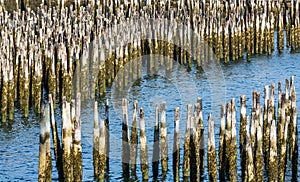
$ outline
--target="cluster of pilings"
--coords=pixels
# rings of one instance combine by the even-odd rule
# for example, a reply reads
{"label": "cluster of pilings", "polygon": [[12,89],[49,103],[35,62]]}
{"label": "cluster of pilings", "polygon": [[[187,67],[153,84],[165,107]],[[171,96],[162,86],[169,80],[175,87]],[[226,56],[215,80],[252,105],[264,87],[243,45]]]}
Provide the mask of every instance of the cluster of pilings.
{"label": "cluster of pilings", "polygon": [[55,119],[54,112],[54,106],[52,96],[50,93],[49,97],[49,101],[46,105],[42,105],[42,116],[40,122],[40,133],[39,174],[38,181],[52,181],[52,164],[50,146],[50,129],[51,127],[52,135],[53,147],[55,159],[56,167],[58,172],[59,180],[64,181],[82,181],[82,157],[81,134],[81,118],[80,120],[81,98],[80,93],[78,93],[76,99],[68,102],[64,96],[62,99],[63,100],[62,107],[62,127],[61,137],[59,137],[57,123]]}
{"label": "cluster of pilings", "polygon": [[[284,90],[282,90],[280,81],[278,84],[278,95],[277,104],[275,104],[275,85],[265,86],[264,95],[264,101],[261,105],[261,95],[258,91],[253,91],[251,112],[247,116],[246,101],[246,95],[240,96],[240,120],[238,121],[236,102],[234,97],[228,104],[221,106],[221,113],[218,151],[216,150],[215,131],[214,123],[211,113],[208,117],[208,131],[207,148],[205,147],[204,134],[204,121],[202,112],[202,100],[200,97],[194,105],[194,111],[191,103],[187,107],[186,130],[184,134],[184,143],[180,146],[179,122],[183,120],[179,116],[179,107],[175,108],[174,113],[174,137],[172,154],[168,153],[168,147],[166,111],[166,103],[157,104],[155,110],[155,121],[152,160],[152,176],[155,180],[159,175],[159,165],[161,165],[161,174],[168,174],[168,158],[172,156],[172,167],[174,180],[178,181],[181,179],[193,181],[199,181],[205,178],[214,181],[218,180],[223,181],[227,180],[234,181],[263,181],[267,178],[270,181],[286,181],[286,171],[292,171],[288,174],[291,178],[290,181],[297,181],[298,163],[298,148],[296,94],[294,84],[294,78],[291,76],[290,80],[286,80]],[[122,169],[124,178],[129,178],[131,174],[135,174],[136,169],[137,153],[139,152],[142,175],[143,180],[149,179],[149,172],[150,164],[148,160],[148,145],[145,126],[144,114],[143,107],[138,112],[138,103],[136,100],[133,105],[133,118],[130,135],[128,116],[128,100],[123,98],[122,107]],[[104,121],[100,121],[100,137],[99,135],[97,102],[95,104],[94,147],[94,163],[95,177],[100,180],[104,179],[105,170],[108,167],[105,155],[108,154],[106,149],[109,144],[105,143],[108,130],[107,129]],[[208,176],[205,177],[205,160],[207,160]],[[240,161],[241,177],[238,176],[238,159]],[[138,120],[140,124],[139,135],[137,126]],[[237,123],[239,123],[239,131],[237,131]],[[291,166],[287,165],[288,161],[291,161]],[[184,152],[180,154],[181,146]],[[138,145],[140,145],[140,151],[138,151]],[[180,173],[180,165],[182,170]]]}
{"label": "cluster of pilings", "polygon": [[[25,6],[25,10],[18,9],[10,14],[4,6],[0,6],[0,15],[1,35],[0,42],[2,49],[0,57],[1,118],[3,122],[13,119],[15,103],[19,105],[27,118],[30,106],[39,114],[42,95],[52,94],[55,108],[57,101],[62,101],[62,96],[66,96],[68,102],[71,102],[72,88],[72,81],[76,80],[76,93],[81,92],[83,99],[89,95],[105,95],[106,87],[111,84],[117,74],[129,61],[146,54],[159,54],[167,56],[183,64],[191,66],[194,60],[199,67],[203,61],[215,58],[226,62],[244,57],[245,52],[249,60],[252,54],[270,54],[275,48],[275,41],[280,52],[284,49],[284,43],[293,50],[299,48],[300,42],[299,11],[299,1],[253,1],[239,0],[234,2],[206,1],[152,1],[138,1],[76,1],[65,6],[64,0],[54,4],[45,1],[34,11]],[[133,79],[139,76],[141,64],[138,60],[131,65],[130,75]],[[149,66],[151,69],[158,65],[153,60]]]}

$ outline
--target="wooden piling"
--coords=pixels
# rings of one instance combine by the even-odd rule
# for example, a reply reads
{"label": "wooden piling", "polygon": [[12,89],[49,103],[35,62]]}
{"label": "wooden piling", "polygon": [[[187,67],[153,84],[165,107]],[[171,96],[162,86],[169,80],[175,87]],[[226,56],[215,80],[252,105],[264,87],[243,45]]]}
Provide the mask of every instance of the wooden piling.
{"label": "wooden piling", "polygon": [[142,107],[140,110],[140,158],[141,166],[142,176],[143,180],[147,180],[149,178],[148,171],[148,150],[146,134],[145,129],[144,115],[144,111]]}
{"label": "wooden piling", "polygon": [[130,153],[130,146],[129,142],[130,142],[129,136],[128,125],[128,111],[127,107],[128,103],[127,99],[123,99],[122,102],[122,166],[123,176],[126,178],[130,177],[129,176],[129,171]]}
{"label": "wooden piling", "polygon": [[3,79],[2,83],[1,98],[1,114],[2,122],[6,122],[7,118],[7,106],[8,90],[9,92],[8,87],[8,76],[7,69],[8,71],[7,65],[3,64],[2,67],[2,75],[3,73],[2,77]]}
{"label": "wooden piling", "polygon": [[[14,111],[15,107],[14,109],[15,93],[15,86],[14,73],[13,66],[12,62],[8,63],[10,64],[10,70],[8,72],[8,99],[7,97],[8,105],[8,118],[9,120],[13,120],[14,116]],[[39,111],[38,114],[40,114]],[[39,104],[40,106],[40,101]]]}
{"label": "wooden piling", "polygon": [[253,149],[251,147],[251,142],[250,142],[251,140],[248,132],[246,135],[246,164],[247,168],[246,177],[245,176],[246,180],[246,181],[253,182],[251,181],[255,181],[255,174],[253,160],[253,152],[252,154]]}
{"label": "wooden piling", "polygon": [[191,117],[190,130],[190,144],[189,148],[190,150],[190,181],[199,181],[200,179],[200,161],[199,156],[200,158],[198,147],[197,149],[198,143],[198,135],[196,127],[196,119],[195,117]]}
{"label": "wooden piling", "polygon": [[160,145],[159,144],[159,106],[160,105],[156,104],[155,111],[155,120],[154,137],[153,149],[152,166],[153,176],[155,180],[158,176],[159,158]]}
{"label": "wooden piling", "polygon": [[69,104],[66,100],[66,97],[63,97],[62,116],[62,136],[63,156],[63,166],[64,176],[64,180],[71,181],[73,181],[73,171],[72,150],[72,141],[73,143],[72,134],[72,128],[70,112],[70,102]]}
{"label": "wooden piling", "polygon": [[106,164],[106,151],[105,146],[106,148],[105,140],[106,142],[105,138],[106,134],[105,123],[102,119],[100,122],[100,128],[99,145],[99,161],[98,176],[98,180],[100,181],[104,181],[105,176]]}
{"label": "wooden piling", "polygon": [[[262,138],[263,134],[262,125],[260,124],[258,124],[256,128],[256,144],[257,144],[254,156],[255,161],[254,165],[255,169],[255,180],[258,181],[264,181],[264,167],[263,150],[263,140]],[[260,106],[259,110],[260,110],[259,114],[262,121],[262,109]]]}
{"label": "wooden piling", "polygon": [[138,140],[137,123],[138,106],[138,102],[136,101],[134,101],[133,106],[134,110],[133,111],[133,118],[131,130],[130,147],[130,154],[131,168],[131,172],[134,173],[135,173],[136,167],[137,148],[138,144]]}
{"label": "wooden piling", "polygon": [[297,116],[296,99],[296,93],[294,89],[293,88],[292,90],[293,86],[291,86],[291,98],[290,96],[291,104],[291,117],[288,134],[288,144],[290,149],[289,150],[289,158],[291,161],[293,157],[293,153],[295,149],[295,143],[297,136],[296,130],[297,126]]}
{"label": "wooden piling", "polygon": [[219,146],[218,156],[219,158],[219,177],[220,181],[224,181],[225,179],[225,173],[226,173],[225,169],[226,165],[225,160],[226,162],[225,144],[225,131],[226,133],[225,126],[224,105],[221,105],[221,118],[220,123]]}
{"label": "wooden piling", "polygon": [[106,161],[106,169],[108,173],[109,170],[109,159],[110,145],[110,141],[109,124],[109,101],[110,100],[106,99],[105,106],[105,118],[104,122],[105,126],[105,145]]}
{"label": "wooden piling", "polygon": [[180,154],[180,142],[179,125],[179,107],[176,107],[175,110],[174,130],[174,134],[173,151],[172,156],[173,154],[173,171],[174,181],[179,181],[179,172]]}
{"label": "wooden piling", "polygon": [[52,164],[50,148],[50,116],[49,105],[47,104],[44,111],[42,112],[42,116],[40,122],[40,138],[39,157],[39,170],[38,181],[51,181],[52,179]]}
{"label": "wooden piling", "polygon": [[245,137],[247,132],[246,129],[247,124],[246,109],[246,96],[244,95],[243,94],[240,98],[240,105],[241,103],[240,112],[240,130],[239,134],[240,148],[240,155],[241,163],[240,161],[242,173],[242,179],[244,179],[245,175],[243,172],[245,171],[245,153],[246,155]]}
{"label": "wooden piling", "polygon": [[[278,181],[285,181],[286,162],[287,154],[287,140],[289,121],[290,120],[289,116],[287,117],[286,118],[285,125],[280,127],[283,127],[283,132],[281,142],[278,148],[280,148],[279,153],[280,156],[278,164]],[[279,125],[282,125],[282,123],[279,123]]]}
{"label": "wooden piling", "polygon": [[98,179],[99,171],[99,136],[100,132],[99,134],[98,116],[98,103],[99,102],[95,101],[94,106],[94,126],[93,143],[93,160],[94,174],[94,178],[97,179]]}
{"label": "wooden piling", "polygon": [[166,118],[166,104],[164,101],[161,105],[161,124],[160,133],[161,151],[161,159],[162,171],[163,173],[167,173],[168,169],[168,142],[167,135]]}
{"label": "wooden piling", "polygon": [[231,131],[230,147],[229,151],[230,155],[229,162],[229,168],[230,180],[232,181],[236,181],[237,179],[237,158],[236,135],[236,111],[235,100],[233,97],[231,100]]}
{"label": "wooden piling", "polygon": [[79,93],[77,93],[76,102],[76,118],[74,124],[74,134],[73,145],[74,149],[73,154],[73,165],[74,181],[82,181],[82,155],[81,130],[81,117],[80,119],[81,111],[81,94]]}
{"label": "wooden piling", "polygon": [[50,110],[51,116],[51,123],[52,137],[54,149],[54,153],[55,157],[57,172],[58,170],[59,179],[63,179],[63,174],[64,176],[63,169],[63,165],[62,156],[63,152],[61,146],[60,141],[57,130],[57,127],[54,114],[54,105],[53,101],[52,96],[50,93],[48,97],[49,99]]}
{"label": "wooden piling", "polygon": [[277,181],[278,179],[278,163],[277,148],[277,144],[276,137],[277,139],[276,132],[276,127],[275,120],[272,120],[271,126],[270,129],[270,149],[269,153],[268,168],[268,180],[271,181]]}
{"label": "wooden piling", "polygon": [[197,101],[196,105],[195,103],[196,116],[198,121],[197,123],[197,127],[199,147],[200,163],[200,175],[202,176],[204,174],[204,170],[205,166],[204,167],[205,161],[204,163],[205,157],[204,158],[205,154],[204,139],[204,128],[203,117],[202,112],[203,114],[202,107],[202,98],[198,98]]}
{"label": "wooden piling", "polygon": [[231,155],[230,151],[231,143],[231,105],[232,104],[228,103],[226,105],[226,123],[225,140],[225,159],[224,163],[226,167],[225,168],[226,172],[226,176],[229,177],[230,165],[230,161]]}
{"label": "wooden piling", "polygon": [[216,150],[215,146],[214,129],[214,123],[212,119],[212,115],[210,114],[208,118],[208,124],[209,128],[208,131],[208,155],[207,153],[208,161],[208,169],[209,181],[217,181],[217,172]]}
{"label": "wooden piling", "polygon": [[293,118],[294,132],[293,136],[294,140],[294,145],[290,148],[292,156],[291,158],[292,164],[292,181],[297,181],[298,179],[298,138],[297,119],[297,111],[295,107],[293,109]]}
{"label": "wooden piling", "polygon": [[191,126],[190,126],[192,114],[192,106],[190,103],[187,107],[187,117],[186,128],[184,144],[184,148],[183,165],[183,177],[186,178],[189,176],[190,172],[190,134],[191,136],[190,129]]}

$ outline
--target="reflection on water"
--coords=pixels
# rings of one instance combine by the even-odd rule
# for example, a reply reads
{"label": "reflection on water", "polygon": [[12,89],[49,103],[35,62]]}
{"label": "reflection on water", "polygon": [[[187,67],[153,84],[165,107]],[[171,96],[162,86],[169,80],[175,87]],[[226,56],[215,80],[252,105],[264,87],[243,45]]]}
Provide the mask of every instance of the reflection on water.
{"label": "reflection on water", "polygon": [[[110,123],[111,143],[109,179],[112,181],[123,181],[121,169],[121,98],[126,97],[129,102],[129,125],[132,121],[132,105],[134,100],[138,100],[139,106],[144,108],[145,112],[145,120],[149,151],[149,162],[152,158],[155,104],[166,100],[167,121],[169,146],[169,173],[165,176],[158,176],[161,181],[169,181],[173,180],[171,156],[174,124],[174,111],[175,107],[180,107],[181,161],[182,163],[183,145],[183,135],[185,130],[186,114],[186,107],[188,103],[194,104],[198,96],[203,98],[203,114],[205,129],[205,142],[207,142],[207,118],[209,113],[213,113],[213,117],[215,124],[216,142],[218,142],[219,122],[219,107],[220,103],[224,103],[233,97],[236,98],[238,108],[240,104],[239,99],[240,95],[247,94],[247,113],[250,113],[251,98],[252,90],[256,89],[259,92],[263,93],[263,89],[265,84],[277,83],[279,81],[283,82],[285,78],[289,78],[291,75],[295,75],[295,82],[296,92],[300,87],[300,74],[299,53],[295,54],[286,54],[278,55],[275,51],[272,56],[256,56],[249,62],[242,60],[226,65],[218,65],[219,69],[213,69],[216,63],[211,64],[211,69],[206,68],[201,71],[193,68],[187,73],[186,68],[175,63],[173,65],[173,69],[168,72],[161,69],[154,73],[143,70],[140,78],[128,83],[128,88],[120,95],[116,95],[116,87],[109,88],[106,98],[110,99],[111,103],[110,112]],[[1,124],[0,133],[0,181],[19,180],[30,180],[37,181],[38,175],[39,127],[39,118],[32,113],[28,119],[24,119],[17,109],[14,122],[10,122],[5,124]],[[93,180],[92,146],[93,136],[93,103],[87,101],[83,106],[81,120],[82,118],[83,181],[89,181]],[[136,176],[132,176],[132,181],[141,181],[141,173],[140,166],[137,167]],[[100,118],[104,120],[104,99],[100,104],[99,108]],[[53,178],[57,181],[57,172],[53,164]],[[61,123],[59,110],[57,110],[57,120],[59,127]],[[149,176],[152,176],[151,162],[149,168]],[[236,114],[239,121],[239,108]],[[136,160],[139,164],[139,155]],[[286,173],[290,173],[289,167]],[[182,170],[180,165],[180,176]],[[207,179],[206,172],[204,179]],[[160,61],[158,57],[156,61]]]}

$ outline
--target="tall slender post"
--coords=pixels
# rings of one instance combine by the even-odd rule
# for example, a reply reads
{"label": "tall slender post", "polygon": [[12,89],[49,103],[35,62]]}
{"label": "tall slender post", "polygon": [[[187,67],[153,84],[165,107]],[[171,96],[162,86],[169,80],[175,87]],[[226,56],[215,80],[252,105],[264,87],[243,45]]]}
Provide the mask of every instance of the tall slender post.
{"label": "tall slender post", "polygon": [[129,169],[130,151],[130,146],[129,142],[130,142],[129,138],[128,123],[128,111],[127,107],[128,103],[127,99],[123,99],[122,102],[122,166],[123,176],[126,178],[130,177],[129,176]]}
{"label": "tall slender post", "polygon": [[52,165],[50,147],[50,116],[49,105],[47,105],[45,109],[46,110],[42,112],[42,117],[40,121],[40,138],[39,157],[39,174],[38,181],[51,181],[52,177]]}
{"label": "tall slender post", "polygon": [[140,110],[140,158],[141,166],[142,176],[143,180],[147,180],[149,178],[148,171],[148,150],[146,134],[145,130],[144,115],[144,111],[142,107]]}
{"label": "tall slender post", "polygon": [[98,179],[99,171],[99,136],[100,132],[99,134],[98,116],[98,103],[99,102],[95,101],[94,106],[94,127],[93,144],[93,160],[94,174],[94,178],[100,180]]}
{"label": "tall slender post", "polygon": [[63,179],[63,169],[62,152],[63,152],[61,146],[60,140],[58,134],[57,127],[54,114],[54,105],[53,101],[52,96],[53,95],[49,94],[49,101],[51,117],[51,122],[52,136],[54,148],[54,152],[56,163],[56,167],[58,172],[59,178],[59,179]]}
{"label": "tall slender post", "polygon": [[239,135],[240,139],[240,152],[242,175],[242,180],[244,180],[245,174],[244,175],[245,167],[245,163],[246,155],[245,157],[246,152],[245,139],[247,131],[246,130],[247,121],[246,112],[246,96],[244,95],[243,94],[240,98],[240,102],[241,106],[240,111],[240,130]]}
{"label": "tall slender post", "polygon": [[168,169],[168,142],[167,135],[166,118],[166,104],[164,101],[161,105],[161,125],[160,132],[161,150],[161,159],[162,171],[163,173],[167,173]]}
{"label": "tall slender post", "polygon": [[105,145],[106,147],[105,140],[106,142],[105,135],[106,130],[105,127],[105,123],[102,119],[100,122],[100,129],[99,146],[99,164],[98,173],[99,171],[98,177],[99,181],[104,181],[106,165],[106,152]]}
{"label": "tall slender post", "polygon": [[225,179],[225,172],[226,174],[225,167],[226,167],[225,162],[226,153],[225,152],[225,131],[226,133],[225,126],[225,120],[224,105],[221,105],[221,114],[220,129],[219,146],[218,157],[219,155],[219,177],[220,181],[224,181]]}
{"label": "tall slender post", "polygon": [[137,148],[138,144],[138,140],[137,125],[137,120],[138,106],[138,102],[136,101],[134,101],[133,108],[134,106],[133,114],[133,118],[131,131],[130,146],[130,153],[131,169],[132,173],[135,173],[136,167]]}
{"label": "tall slender post", "polygon": [[73,164],[74,180],[77,181],[82,181],[82,155],[81,130],[81,117],[80,119],[81,111],[81,94],[79,93],[77,93],[76,102],[76,118],[74,124],[74,138],[73,142],[74,147],[73,160]]}
{"label": "tall slender post", "polygon": [[72,135],[72,129],[71,118],[70,113],[71,115],[70,108],[70,102],[69,104],[66,100],[66,98],[64,95],[63,99],[62,118],[62,136],[63,156],[63,166],[64,176],[64,180],[71,181],[73,181],[73,177],[72,152],[72,140],[73,142]]}
{"label": "tall slender post", "polygon": [[192,106],[190,103],[187,107],[187,120],[185,136],[184,145],[184,150],[183,167],[183,177],[186,178],[189,176],[190,170],[190,128],[192,113]]}
{"label": "tall slender post", "polygon": [[159,150],[160,152],[159,143],[159,106],[160,105],[156,104],[155,111],[155,121],[154,138],[153,149],[152,166],[153,176],[155,180],[158,176],[159,159]]}
{"label": "tall slender post", "polygon": [[[259,124],[258,125],[256,128],[256,141],[257,145],[254,156],[255,162],[254,166],[255,164],[256,180],[259,181],[263,181],[264,179],[264,168],[263,163],[264,165],[263,156],[263,152],[262,148],[263,144],[262,135],[262,126],[263,125]],[[262,121],[262,109],[260,106],[259,111],[259,116]]]}
{"label": "tall slender post", "polygon": [[277,140],[276,131],[276,127],[275,120],[272,120],[270,131],[270,144],[269,159],[268,164],[269,162],[268,169],[268,177],[269,181],[277,181],[278,179],[278,164],[277,147],[277,143],[276,138]]}
{"label": "tall slender post", "polygon": [[104,122],[105,126],[105,145],[106,161],[106,169],[108,173],[109,171],[109,158],[110,146],[110,142],[109,125],[109,100],[107,99],[105,103],[105,118]]}
{"label": "tall slender post", "polygon": [[208,170],[209,180],[212,181],[217,181],[217,172],[216,150],[215,145],[214,128],[214,123],[212,119],[212,115],[210,114],[208,118],[208,127],[209,125],[208,133],[208,155],[207,153],[208,161]]}
{"label": "tall slender post", "polygon": [[174,130],[174,134],[173,151],[173,169],[174,181],[179,181],[179,172],[180,154],[180,142],[179,125],[179,107],[176,107],[175,110]]}

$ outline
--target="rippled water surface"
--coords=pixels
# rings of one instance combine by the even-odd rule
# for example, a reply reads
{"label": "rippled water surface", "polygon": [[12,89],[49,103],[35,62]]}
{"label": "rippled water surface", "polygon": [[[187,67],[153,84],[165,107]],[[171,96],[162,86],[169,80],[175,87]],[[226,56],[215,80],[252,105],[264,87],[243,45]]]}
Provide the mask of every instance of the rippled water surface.
{"label": "rippled water surface", "polygon": [[[169,181],[173,179],[171,157],[173,141],[174,117],[174,111],[175,107],[180,107],[181,159],[182,164],[183,144],[183,135],[185,130],[186,116],[186,107],[188,103],[194,104],[199,96],[203,98],[203,115],[206,129],[208,113],[212,113],[215,124],[216,141],[218,146],[218,142],[220,105],[230,101],[230,98],[236,98],[238,108],[237,113],[239,122],[239,97],[243,94],[247,94],[247,114],[252,103],[251,98],[252,91],[255,89],[263,95],[263,91],[264,85],[274,83],[276,84],[276,98],[277,96],[277,81],[284,83],[284,79],[294,75],[296,91],[300,88],[300,54],[296,53],[292,54],[287,52],[281,55],[276,52],[271,56],[256,56],[252,58],[251,62],[241,60],[233,62],[228,65],[212,63],[206,68],[200,71],[193,67],[189,72],[184,66],[174,65],[173,70],[168,72],[162,69],[155,74],[149,73],[143,69],[142,78],[133,82],[123,95],[116,95],[114,88],[108,90],[107,97],[111,101],[110,112],[110,123],[111,143],[109,181],[122,181],[121,160],[121,98],[126,97],[129,101],[129,124],[131,123],[132,117],[132,105],[134,100],[138,100],[139,106],[144,108],[145,112],[145,120],[147,137],[149,148],[149,161],[151,161],[152,155],[155,104],[164,101],[167,103],[167,130],[169,142],[169,173],[165,176],[160,176],[161,180]],[[39,144],[39,118],[32,113],[28,119],[23,118],[21,112],[17,110],[15,120],[9,124],[2,125],[0,129],[0,181],[20,180],[37,181],[38,176]],[[83,181],[93,181],[92,145],[93,137],[93,107],[92,102],[85,102],[82,107],[82,125]],[[104,119],[104,105],[103,100],[99,104],[100,119]],[[141,175],[140,166],[137,167],[137,176],[132,179],[141,180]],[[57,172],[55,168],[55,163],[53,160],[53,179],[57,181]],[[61,125],[59,110],[57,110],[57,122]],[[150,169],[149,174],[152,175],[151,166],[149,165]],[[300,103],[297,101],[298,109]],[[288,168],[287,173],[291,172]],[[207,129],[205,133],[207,136]]]}

